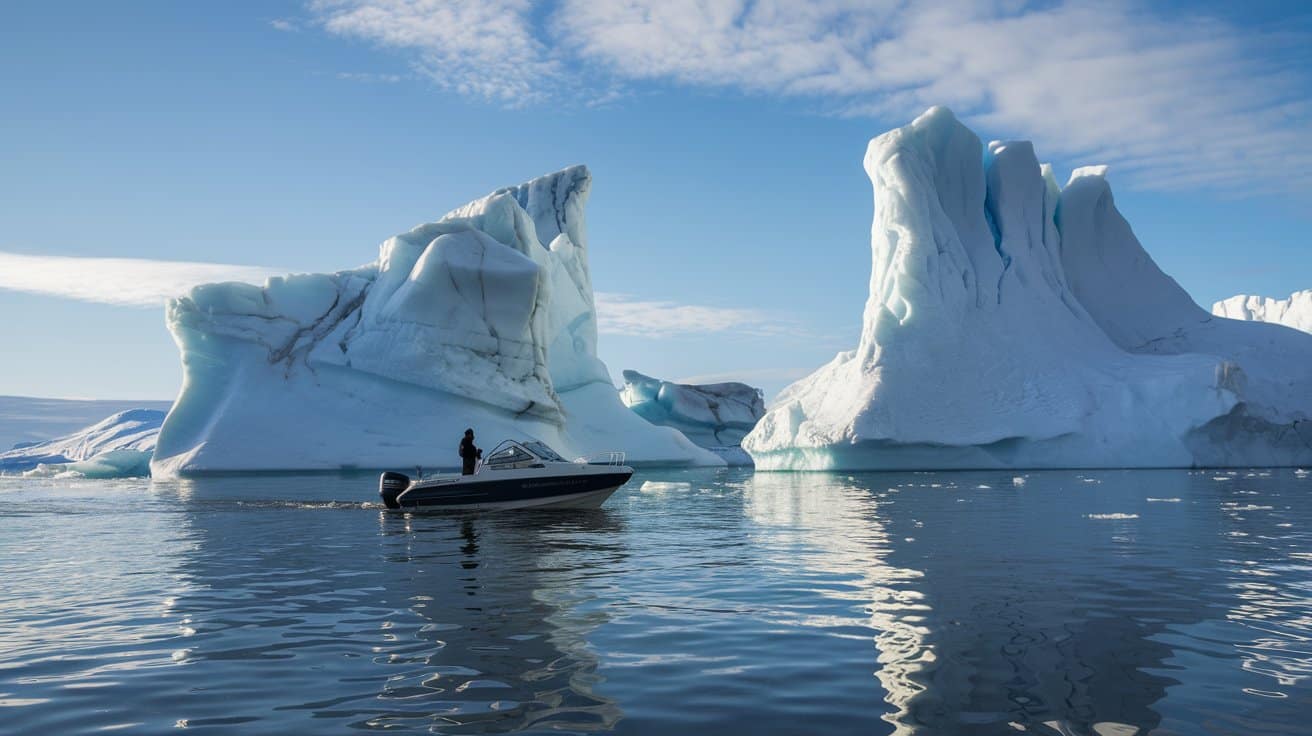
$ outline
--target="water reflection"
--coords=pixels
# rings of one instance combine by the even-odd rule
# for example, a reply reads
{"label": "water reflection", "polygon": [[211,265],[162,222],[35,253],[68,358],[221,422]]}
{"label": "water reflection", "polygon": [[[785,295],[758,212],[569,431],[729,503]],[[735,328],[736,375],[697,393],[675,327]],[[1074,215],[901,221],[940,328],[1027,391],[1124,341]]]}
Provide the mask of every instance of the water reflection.
{"label": "water reflection", "polygon": [[[747,486],[747,511],[765,530],[760,548],[766,555],[789,549],[786,539],[810,540],[811,550],[787,558],[820,574],[845,576],[867,598],[886,717],[899,733],[1147,733],[1163,724],[1163,711],[1176,723],[1180,709],[1159,707],[1184,667],[1172,637],[1212,619],[1234,585],[1215,576],[1215,552],[1189,540],[1225,537],[1224,518],[1204,508],[1169,506],[1146,508],[1148,498],[1198,498],[1201,479],[1184,473],[1040,475],[1014,482],[1009,474],[755,475]],[[1271,610],[1267,586],[1245,581],[1236,615],[1258,617]],[[1263,667],[1274,663],[1273,651],[1289,653],[1290,639],[1260,641]],[[1310,661],[1302,649],[1280,667],[1286,679]],[[1305,592],[1282,596],[1284,606],[1307,606]],[[1275,617],[1306,633],[1306,623],[1283,612]],[[1266,560],[1242,567],[1267,570]],[[1251,650],[1243,666],[1254,669]]]}
{"label": "water reflection", "polygon": [[187,728],[261,722],[263,728],[301,723],[303,718],[336,720],[355,728],[434,730],[445,733],[514,731],[536,727],[582,732],[608,729],[622,714],[612,701],[595,693],[597,657],[586,645],[588,631],[606,621],[602,609],[588,610],[587,596],[562,595],[557,579],[600,558],[623,556],[619,521],[605,512],[562,515],[402,516],[373,509],[371,504],[326,500],[318,490],[282,478],[278,488],[262,487],[275,479],[233,478],[181,482],[174,489],[198,541],[193,553],[180,556],[180,568],[196,585],[176,601],[196,630],[185,661],[186,675],[212,694],[174,702],[168,709]]}
{"label": "water reflection", "polygon": [[17,487],[12,481],[0,486],[0,632],[0,722],[5,733],[73,733],[85,728],[87,712],[95,711],[97,724],[106,728],[139,729],[144,723],[141,714],[129,706],[140,682],[170,668],[184,653],[192,630],[185,614],[177,610],[176,601],[190,592],[191,583],[172,551],[195,549],[195,532],[177,514],[153,513],[140,503],[143,482],[112,482],[90,489],[39,479]]}
{"label": "water reflection", "polygon": [[[851,602],[848,624],[864,626],[874,631],[874,641],[878,654],[874,673],[883,689],[883,699],[892,708],[881,716],[895,726],[897,733],[906,733],[914,699],[924,691],[924,678],[918,675],[934,664],[935,652],[924,640],[930,632],[924,623],[930,610],[920,586],[923,571],[890,565],[886,560],[895,543],[880,512],[881,498],[867,487],[825,474],[757,474],[746,485],[745,512],[760,528],[756,547],[781,566],[798,564],[828,576],[842,576],[852,587],[828,594]],[[813,617],[799,622],[806,626],[828,626],[844,623],[838,616],[820,620]]]}
{"label": "water reflection", "polygon": [[1222,561],[1228,574],[1227,586],[1236,600],[1226,618],[1247,628],[1254,638],[1250,641],[1236,644],[1246,670],[1269,677],[1271,686],[1259,694],[1282,698],[1312,675],[1312,553],[1306,552],[1306,531],[1295,531],[1293,520],[1298,517],[1290,503],[1305,503],[1300,490],[1287,491],[1257,479],[1270,477],[1271,471],[1225,473],[1227,488],[1219,504],[1222,518],[1221,537],[1224,541]]}
{"label": "water reflection", "polygon": [[473,732],[1043,734],[1237,734],[1297,732],[1312,709],[1312,477],[1287,471],[1203,472],[796,474],[674,470],[644,473],[598,513],[408,516],[386,513],[375,504],[371,478],[234,477],[172,483],[0,484],[0,718],[5,733],[68,733],[101,729],[296,732],[349,728],[448,733]]}
{"label": "water reflection", "polygon": [[[422,624],[409,636],[392,624],[391,638],[400,643],[409,639],[425,643],[408,651],[393,650],[387,662],[400,670],[388,676],[379,696],[389,708],[355,725],[385,727],[418,722],[442,727],[442,732],[517,730],[530,727],[586,731],[608,730],[622,715],[616,703],[595,693],[597,658],[587,645],[588,632],[607,621],[603,611],[588,610],[589,594],[570,595],[559,579],[596,566],[597,560],[624,555],[620,523],[604,510],[564,515],[527,513],[513,516],[472,516],[461,519],[379,514],[390,593],[405,597],[408,609]],[[447,541],[458,544],[454,556]],[[459,537],[448,540],[454,528]]]}

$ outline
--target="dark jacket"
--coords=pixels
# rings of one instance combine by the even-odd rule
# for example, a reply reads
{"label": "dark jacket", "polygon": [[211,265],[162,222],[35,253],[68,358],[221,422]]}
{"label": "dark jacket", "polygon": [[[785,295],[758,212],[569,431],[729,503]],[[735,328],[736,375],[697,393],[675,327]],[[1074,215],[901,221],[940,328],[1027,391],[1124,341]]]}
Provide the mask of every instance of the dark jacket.
{"label": "dark jacket", "polygon": [[462,460],[462,474],[473,474],[475,469],[476,463],[481,454],[481,450],[475,446],[471,438],[466,437],[461,440],[459,447],[459,453]]}

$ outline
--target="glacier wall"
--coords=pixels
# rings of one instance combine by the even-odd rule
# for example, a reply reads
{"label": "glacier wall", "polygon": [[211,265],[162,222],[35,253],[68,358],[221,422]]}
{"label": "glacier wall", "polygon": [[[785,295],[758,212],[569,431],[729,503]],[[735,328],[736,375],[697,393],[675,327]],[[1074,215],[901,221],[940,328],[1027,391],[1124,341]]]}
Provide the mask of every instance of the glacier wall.
{"label": "glacier wall", "polygon": [[1238,320],[1264,322],[1282,325],[1305,332],[1312,333],[1312,289],[1293,293],[1290,297],[1284,299],[1247,295],[1238,295],[1213,303],[1212,313],[1217,316]]}
{"label": "glacier wall", "polygon": [[742,439],[753,429],[765,410],[763,394],[760,389],[738,382],[726,382],[706,384],[681,384],[654,378],[633,370],[623,370],[624,385],[620,391],[621,401],[637,414],[653,424],[675,428],[701,447],[707,448],[721,457],[730,465],[741,466],[752,465],[751,458],[741,448]]}
{"label": "glacier wall", "polygon": [[597,354],[596,314],[588,262],[584,211],[592,182],[587,168],[576,166],[491,194],[382,243],[376,260],[360,268],[329,274],[300,274],[271,279],[262,287],[233,283],[202,285],[167,306],[167,324],[182,354],[184,380],[179,398],[163,424],[152,465],[154,475],[238,470],[335,469],[458,465],[457,444],[465,427],[474,427],[482,444],[510,437],[539,439],[571,456],[619,448],[637,463],[715,465],[723,462],[674,431],[650,425],[622,405]]}
{"label": "glacier wall", "polygon": [[1214,318],[1195,304],[1148,256],[1115,206],[1102,166],[1081,168],[1061,188],[1028,142],[992,142],[987,147],[945,108],[932,108],[909,125],[871,140],[864,164],[873,185],[872,274],[859,345],[783,391],[743,445],[762,469],[850,469],[1136,467],[1305,463],[1312,457],[1312,338],[1282,328]]}

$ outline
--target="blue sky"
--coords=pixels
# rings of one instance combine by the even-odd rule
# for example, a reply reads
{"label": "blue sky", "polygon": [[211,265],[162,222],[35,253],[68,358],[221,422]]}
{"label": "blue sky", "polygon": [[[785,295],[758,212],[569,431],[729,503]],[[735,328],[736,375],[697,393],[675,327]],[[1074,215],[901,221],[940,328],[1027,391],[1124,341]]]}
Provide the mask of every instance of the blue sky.
{"label": "blue sky", "polygon": [[[855,344],[868,285],[871,191],[860,163],[868,140],[935,103],[948,104],[984,138],[1030,138],[1063,178],[1076,164],[1110,163],[1119,206],[1157,262],[1204,305],[1238,292],[1280,296],[1312,286],[1308,228],[1312,221],[1312,17],[1302,4],[1246,2],[1241,15],[1228,4],[999,2],[966,0],[916,5],[830,0],[812,3],[582,2],[335,0],[327,2],[129,3],[8,2],[0,15],[0,254],[203,262],[302,271],[332,271],[370,261],[382,240],[489,191],[578,162],[595,175],[589,222],[594,287],[603,294],[601,353],[614,372],[631,367],[666,378],[737,377],[773,391]],[[105,303],[145,301],[105,262],[48,260],[45,286],[25,282],[31,261],[0,258],[1,394],[164,399],[176,393],[181,371],[159,307]],[[81,300],[48,282],[60,278],[87,281]]]}

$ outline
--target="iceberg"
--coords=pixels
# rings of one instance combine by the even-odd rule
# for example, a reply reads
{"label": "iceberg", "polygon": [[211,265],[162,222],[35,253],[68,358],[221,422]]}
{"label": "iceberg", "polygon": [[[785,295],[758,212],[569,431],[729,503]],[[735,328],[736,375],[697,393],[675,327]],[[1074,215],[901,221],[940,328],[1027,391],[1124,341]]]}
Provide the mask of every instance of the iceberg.
{"label": "iceberg", "polygon": [[182,354],[184,377],[181,392],[161,431],[151,470],[157,475],[243,470],[324,470],[457,465],[457,445],[466,426],[474,428],[482,444],[510,437],[540,440],[570,456],[622,449],[635,464],[722,465],[723,461],[674,430],[649,424],[623,406],[597,353],[597,320],[588,262],[584,211],[592,181],[587,167],[575,166],[489,195],[382,243],[376,261],[355,269],[328,274],[299,274],[269,279],[263,287],[236,283],[206,284],[167,304],[167,324]]}
{"label": "iceberg", "polygon": [[697,385],[673,383],[654,378],[632,370],[624,370],[622,374],[625,383],[620,392],[622,402],[645,420],[657,425],[671,427],[678,430],[695,443],[716,453],[731,466],[752,466],[751,458],[741,448],[741,441],[754,427],[765,411],[763,394],[760,389],[739,382],[727,382]]}
{"label": "iceberg", "polygon": [[1235,320],[1265,322],[1283,325],[1304,332],[1312,333],[1312,290],[1305,290],[1294,293],[1286,299],[1279,299],[1249,295],[1238,295],[1213,303],[1212,314]]}
{"label": "iceberg", "polygon": [[172,401],[130,400],[93,400],[63,399],[17,396],[0,396],[0,452],[24,442],[29,445],[43,443],[53,438],[73,433],[98,422],[107,416],[131,409],[158,409],[163,416],[171,406]]}
{"label": "iceberg", "polygon": [[97,478],[148,475],[150,462],[159,432],[166,415],[164,411],[149,409],[132,409],[116,413],[99,422],[61,437],[43,442],[25,442],[6,452],[0,453],[0,474],[33,474],[40,475],[73,474]]}
{"label": "iceberg", "polygon": [[743,444],[760,469],[848,469],[1163,467],[1300,464],[1312,457],[1312,337],[1277,326],[1217,318],[1207,313],[1152,261],[1116,208],[1103,166],[1080,168],[1063,188],[1027,141],[994,142],[986,146],[945,108],[932,108],[909,125],[871,140],[864,162],[875,192],[870,290],[859,345],[783,391]]}

